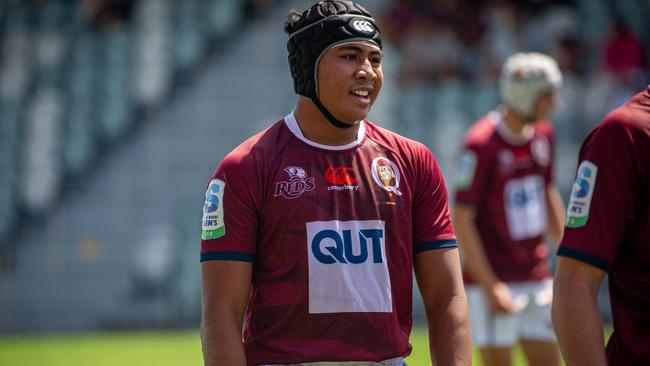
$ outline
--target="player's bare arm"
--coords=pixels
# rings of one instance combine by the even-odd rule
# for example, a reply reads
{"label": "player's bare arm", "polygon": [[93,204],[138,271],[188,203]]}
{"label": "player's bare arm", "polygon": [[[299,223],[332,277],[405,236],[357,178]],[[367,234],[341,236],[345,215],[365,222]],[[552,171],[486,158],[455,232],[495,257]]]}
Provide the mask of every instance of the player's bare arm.
{"label": "player's bare arm", "polygon": [[479,234],[474,223],[476,215],[476,209],[472,206],[464,204],[455,204],[452,213],[452,220],[459,243],[463,251],[465,264],[472,277],[475,278],[483,289],[493,309],[498,312],[504,312],[515,313],[515,305],[509,290],[506,284],[499,280],[488,261],[483,248]]}
{"label": "player's bare arm", "polygon": [[246,360],[242,340],[242,329],[244,313],[248,299],[252,272],[252,264],[248,262],[232,261],[206,261],[201,264],[202,278],[202,310],[201,333],[202,347],[205,366],[246,366]]}
{"label": "player's bare arm", "polygon": [[604,341],[603,332],[603,327],[597,305],[597,292],[605,274],[601,269],[571,258],[560,256],[555,277],[552,313],[553,322],[559,345],[567,366],[603,366],[607,365],[603,348]]}
{"label": "player's bare arm", "polygon": [[549,184],[546,189],[546,193],[548,222],[548,229],[547,234],[554,247],[557,247],[563,235],[564,227],[565,208],[560,194],[557,188],[554,184]]}
{"label": "player's bare arm", "polygon": [[471,365],[471,346],[467,306],[467,302],[463,285],[458,250],[454,249],[441,249],[422,252],[416,255],[414,261],[416,279],[424,302],[428,325],[429,342],[431,358],[435,365],[446,365],[467,366]]}

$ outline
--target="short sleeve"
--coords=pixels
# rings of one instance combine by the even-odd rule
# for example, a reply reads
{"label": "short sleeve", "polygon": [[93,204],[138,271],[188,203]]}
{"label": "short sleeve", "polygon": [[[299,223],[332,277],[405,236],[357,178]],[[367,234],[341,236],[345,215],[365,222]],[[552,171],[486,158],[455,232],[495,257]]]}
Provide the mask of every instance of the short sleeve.
{"label": "short sleeve", "polygon": [[616,256],[623,239],[627,223],[634,215],[635,190],[634,175],[634,158],[633,145],[625,128],[617,124],[606,124],[600,126],[591,133],[581,148],[579,164],[567,211],[565,234],[557,254],[567,256],[590,264],[606,271]]}
{"label": "short sleeve", "polygon": [[479,206],[485,197],[490,177],[490,167],[489,158],[486,152],[478,146],[469,144],[465,144],[456,161],[456,175],[454,184],[455,190],[455,202],[475,206]]}
{"label": "short sleeve", "polygon": [[451,222],[448,200],[448,194],[443,177],[436,159],[430,151],[423,147],[421,154],[421,161],[417,164],[418,168],[415,190],[413,209],[414,252],[417,253],[433,249],[457,247],[457,243]]}
{"label": "short sleeve", "polygon": [[258,216],[257,210],[258,204],[255,192],[257,183],[254,174],[255,170],[246,168],[235,158],[228,155],[220,165],[210,181],[206,192],[203,213],[201,233],[201,261],[212,260],[226,260],[253,261],[255,257],[257,238]]}

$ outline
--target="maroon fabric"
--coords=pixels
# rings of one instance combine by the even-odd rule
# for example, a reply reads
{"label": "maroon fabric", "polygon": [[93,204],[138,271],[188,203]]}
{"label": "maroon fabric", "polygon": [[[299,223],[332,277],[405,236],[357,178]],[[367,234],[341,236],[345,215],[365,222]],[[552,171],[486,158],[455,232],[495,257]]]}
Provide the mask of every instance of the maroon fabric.
{"label": "maroon fabric", "polygon": [[[225,157],[213,177],[226,182],[223,202],[225,235],[216,239],[201,241],[201,255],[228,253],[254,255],[253,286],[246,315],[244,342],[249,366],[264,363],[293,363],[315,361],[358,360],[377,361],[410,354],[411,347],[408,342],[412,324],[412,268],[414,252],[456,245],[448,208],[447,193],[438,165],[432,153],[421,144],[404,138],[365,121],[366,136],[357,147],[342,151],[325,150],[310,145],[297,138],[283,122],[279,121],[271,127],[247,140]],[[329,220],[384,220],[386,255],[392,293],[392,312],[352,312],[309,314],[309,258],[306,228],[306,222]],[[382,157],[394,162],[400,175],[398,194],[385,190],[373,179],[373,159]],[[300,168],[291,170],[295,175],[292,179],[287,171],[288,166]],[[360,278],[356,281],[370,281],[374,280]]]}
{"label": "maroon fabric", "polygon": [[[458,204],[467,204],[476,208],[477,212],[475,223],[488,260],[499,279],[509,282],[534,281],[549,277],[548,250],[542,239],[546,229],[546,186],[552,181],[553,157],[553,128],[549,122],[539,122],[534,125],[534,134],[526,141],[514,143],[504,138],[496,128],[502,119],[498,113],[494,111],[474,124],[465,136],[464,145],[465,153],[470,152],[475,156],[476,165],[470,185],[457,187],[454,198]],[[519,235],[514,238],[512,232],[531,224],[541,226],[540,230],[535,230],[529,235]],[[525,218],[521,214],[534,202],[544,206],[536,206],[544,211]],[[538,157],[533,146],[545,145],[546,155],[543,159]],[[465,268],[464,274],[466,282],[472,283],[476,282]]]}
{"label": "maroon fabric", "polygon": [[650,87],[634,97],[624,105],[610,113],[591,133],[582,145],[579,157],[580,162],[589,161],[598,168],[586,225],[575,228],[567,227],[559,252],[560,255],[566,255],[599,267],[608,272],[609,276],[610,293],[615,330],[606,347],[609,365],[650,365]]}

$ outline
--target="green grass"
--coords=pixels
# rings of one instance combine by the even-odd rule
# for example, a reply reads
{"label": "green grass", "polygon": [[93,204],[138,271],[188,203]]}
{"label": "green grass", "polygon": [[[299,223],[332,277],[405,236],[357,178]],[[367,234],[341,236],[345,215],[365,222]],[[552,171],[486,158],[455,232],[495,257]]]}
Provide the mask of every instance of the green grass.
{"label": "green grass", "polygon": [[[0,365],[15,366],[66,366],[70,365],[81,366],[151,366],[203,365],[198,331],[171,331],[169,332],[118,332],[64,335],[6,336],[0,338]],[[407,360],[410,366],[430,365],[426,330],[422,328],[415,328],[411,337],[413,352]],[[514,366],[522,366],[526,365],[521,351],[516,349]],[[474,352],[474,366],[481,366],[479,356]]]}
{"label": "green grass", "polygon": [[[405,361],[411,366],[431,365],[430,357],[429,355],[428,340],[426,328],[414,328],[411,337],[410,341],[413,347],[413,350],[411,354]],[[521,349],[517,348],[514,353],[514,366],[523,366],[527,365]],[[483,366],[480,357],[476,348],[474,348],[473,353],[472,366]]]}
{"label": "green grass", "polygon": [[94,334],[0,337],[0,365],[23,366],[62,366],[66,365],[87,366],[138,366],[153,365],[157,366],[186,365],[202,365],[202,358],[199,339],[197,332],[126,332],[124,333],[100,333]]}

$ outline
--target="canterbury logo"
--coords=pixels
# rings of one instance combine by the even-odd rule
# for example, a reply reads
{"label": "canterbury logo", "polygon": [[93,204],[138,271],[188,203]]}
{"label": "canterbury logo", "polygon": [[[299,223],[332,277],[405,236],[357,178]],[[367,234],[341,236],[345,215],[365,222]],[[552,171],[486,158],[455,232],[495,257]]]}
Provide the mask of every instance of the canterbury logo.
{"label": "canterbury logo", "polygon": [[357,179],[353,177],[350,173],[354,173],[354,169],[350,167],[339,167],[335,168],[330,166],[326,171],[325,176],[328,183],[336,185],[354,184],[357,183]]}
{"label": "canterbury logo", "polygon": [[374,32],[374,28],[371,23],[365,20],[356,20],[352,22],[352,24],[353,28],[360,32],[365,33],[370,33]]}

